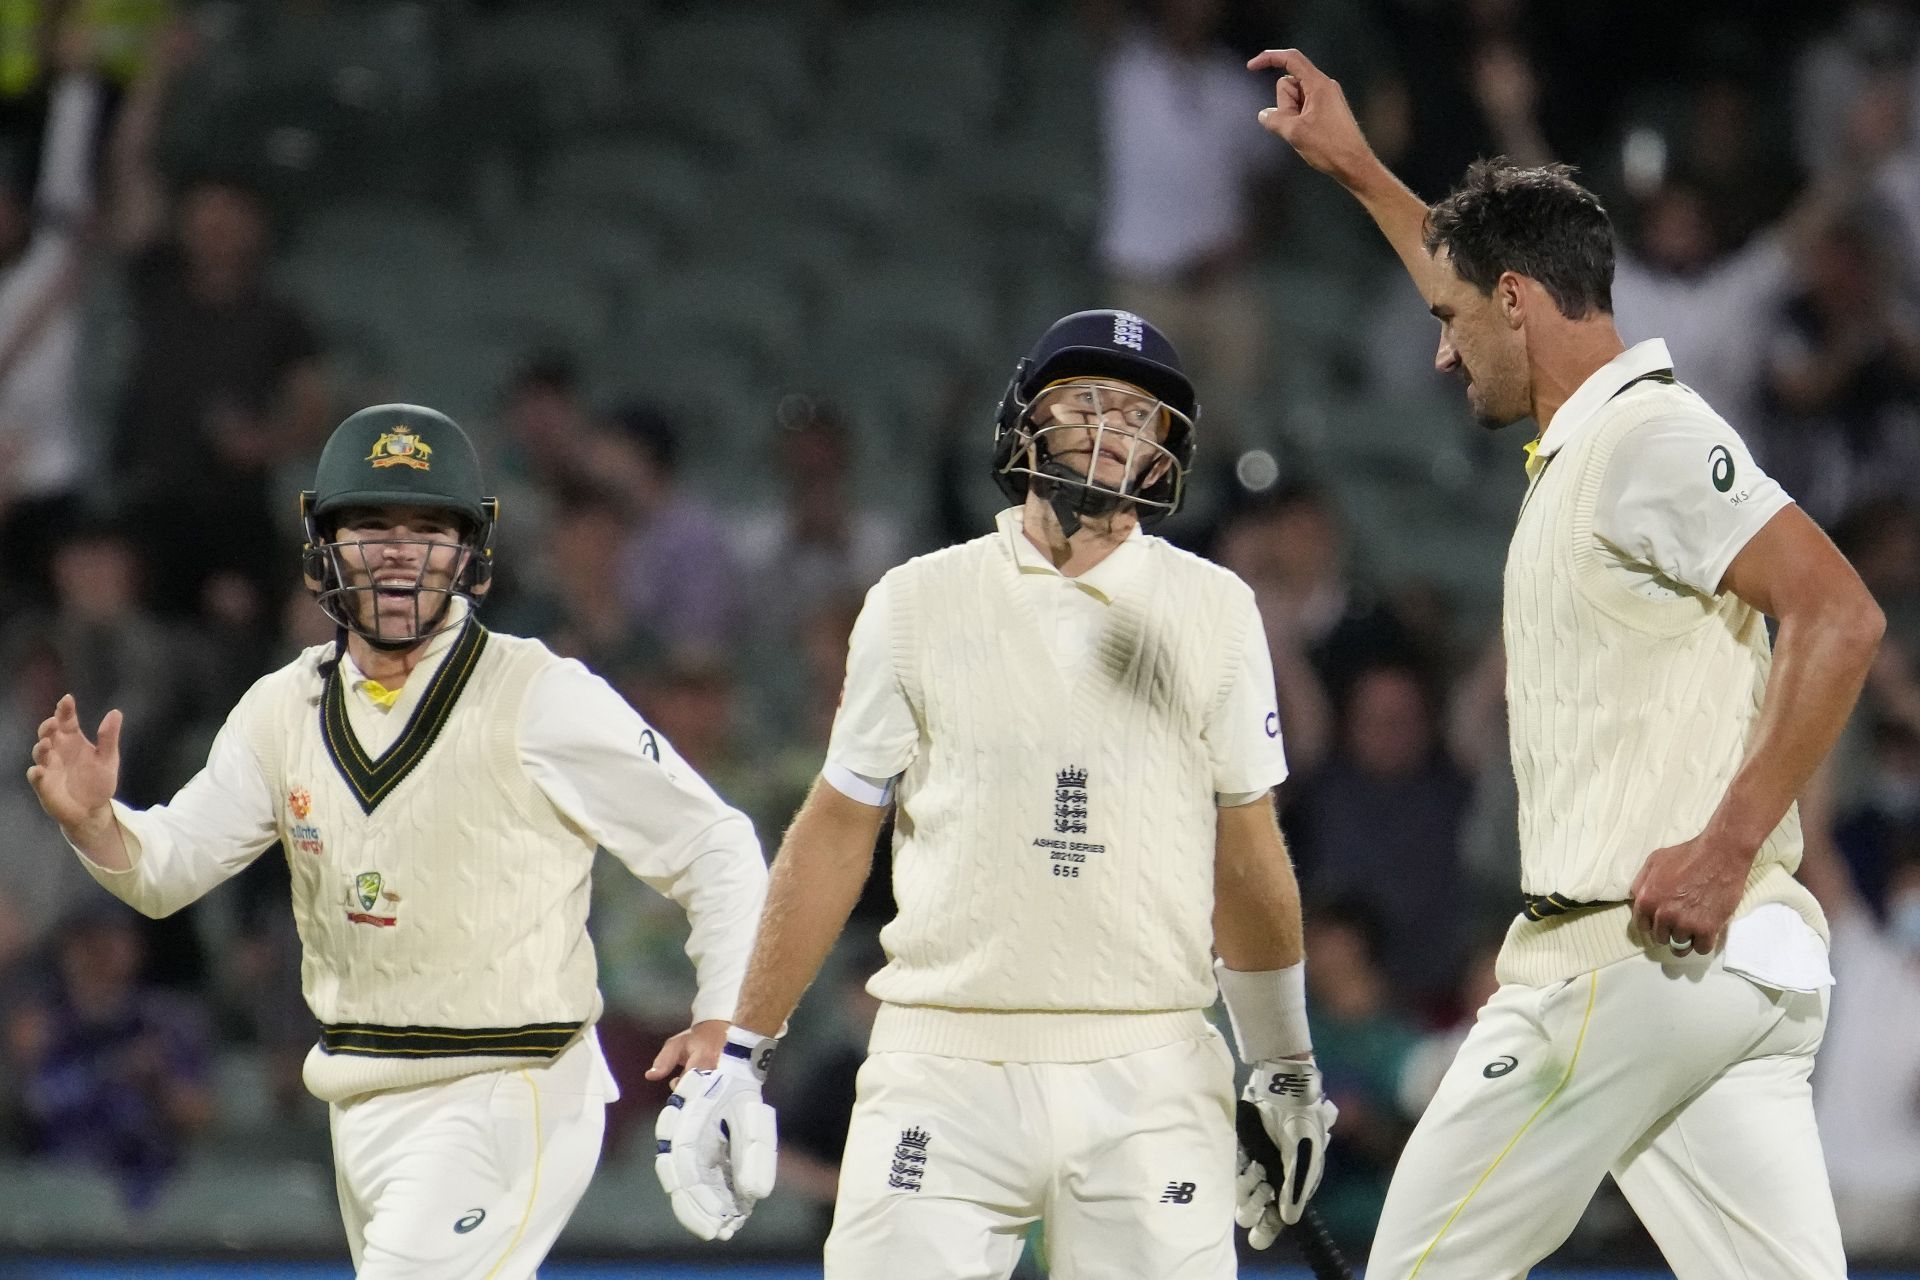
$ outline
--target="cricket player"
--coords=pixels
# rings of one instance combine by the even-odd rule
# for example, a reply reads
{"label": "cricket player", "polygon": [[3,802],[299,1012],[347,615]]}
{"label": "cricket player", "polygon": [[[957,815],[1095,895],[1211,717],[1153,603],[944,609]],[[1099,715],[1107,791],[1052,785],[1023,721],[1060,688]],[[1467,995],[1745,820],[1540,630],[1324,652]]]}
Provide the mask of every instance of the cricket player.
{"label": "cricket player", "polygon": [[1519,1278],[1567,1238],[1601,1178],[1610,1172],[1682,1280],[1841,1277],[1845,1267],[1808,1087],[1831,987],[1823,913],[1793,875],[1802,851],[1795,799],[1847,720],[1883,630],[1883,617],[1848,562],[1752,459],[1737,433],[1683,382],[1660,339],[1625,347],[1611,319],[1612,231],[1603,207],[1561,167],[1476,163],[1458,191],[1428,210],[1371,153],[1337,85],[1296,50],[1276,50],[1249,63],[1284,73],[1260,122],[1357,197],[1385,233],[1441,325],[1436,367],[1461,379],[1474,414],[1491,428],[1532,417],[1540,433],[1527,449],[1528,486],[1506,565],[1503,617],[1512,759],[1519,788],[1523,902],[1498,959],[1499,982],[1400,1159],[1367,1267],[1368,1280]]}
{"label": "cricket player", "polygon": [[[783,842],[738,1011],[718,1071],[691,1071],[660,1123],[658,1167],[682,1221],[699,1236],[731,1235],[770,1182],[771,1117],[759,1095],[771,1044],[838,935],[862,887],[887,807],[897,806],[893,879],[899,914],[880,934],[889,961],[869,986],[882,1003],[858,1086],[824,1266],[834,1279],[1005,1277],[1016,1265],[1027,1226],[1044,1219],[1053,1273],[1064,1278],[1126,1275],[1178,1280],[1232,1276],[1236,1184],[1231,1057],[1203,1013],[1223,990],[1243,1056],[1255,1067],[1248,1090],[1286,1151],[1307,1150],[1278,1214],[1294,1220],[1318,1181],[1334,1107],[1323,1098],[1305,1021],[1298,892],[1268,794],[1286,775],[1269,655],[1250,589],[1229,573],[1143,532],[1177,507],[1194,446],[1195,394],[1172,346],[1151,324],[1126,311],[1084,311],[1057,321],[1016,369],[998,413],[992,471],[1014,505],[987,536],[896,567],[871,592],[851,638],[846,686],[821,777]],[[1256,1165],[1246,1187],[1259,1243],[1279,1229],[1273,1199]]]}
{"label": "cricket player", "polygon": [[534,641],[488,632],[473,616],[489,585],[495,502],[483,495],[478,459],[461,428],[434,410],[396,403],[358,411],[331,435],[306,496],[305,583],[340,629],[337,643],[313,648],[252,686],[214,741],[206,767],[166,805],[136,812],[114,801],[121,713],[110,710],[89,743],[70,696],[40,728],[28,778],[95,880],[140,911],[159,917],[192,902],[280,841],[290,866],[305,995],[322,1031],[304,1066],[307,1087],[329,1105],[339,1199],[357,1275],[368,1280],[531,1276],[582,1195],[598,1159],[606,1104],[618,1095],[593,1031],[601,1004],[587,922],[591,861],[602,846],[687,911],[699,984],[691,1028],[667,1043],[655,1072],[714,1062],[743,976],[749,935],[764,899],[766,869],[752,830],[599,678]]}

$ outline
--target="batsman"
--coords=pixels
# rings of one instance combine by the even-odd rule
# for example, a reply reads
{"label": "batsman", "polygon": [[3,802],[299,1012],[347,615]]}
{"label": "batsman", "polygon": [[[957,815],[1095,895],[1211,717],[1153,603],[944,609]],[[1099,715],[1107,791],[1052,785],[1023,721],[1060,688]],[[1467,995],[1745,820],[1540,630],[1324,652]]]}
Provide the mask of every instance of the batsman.
{"label": "batsman", "polygon": [[[895,568],[871,591],[851,637],[845,688],[821,776],[782,844],[739,1009],[718,1071],[691,1071],[660,1123],[658,1167],[682,1221],[701,1236],[731,1235],[754,1204],[743,1188],[763,1146],[752,1138],[769,1047],[818,969],[863,887],[884,817],[894,807],[894,919],[880,934],[889,959],[869,988],[881,1000],[846,1145],[824,1271],[834,1280],[987,1280],[1013,1271],[1028,1226],[1043,1220],[1055,1276],[1216,1280],[1233,1275],[1236,1200],[1262,1243],[1299,1214],[1317,1182],[1334,1107],[1323,1098],[1305,1021],[1299,896],[1269,794],[1286,776],[1269,654],[1250,588],[1145,530],[1178,507],[1195,442],[1196,396],[1171,343],[1138,315],[1089,310],[1060,319],[1016,367],[996,416],[991,471],[1012,504],[984,536]],[[1223,991],[1264,1122],[1288,1154],[1307,1152],[1279,1207],[1257,1166],[1236,1165],[1232,1057],[1204,1015]]]}

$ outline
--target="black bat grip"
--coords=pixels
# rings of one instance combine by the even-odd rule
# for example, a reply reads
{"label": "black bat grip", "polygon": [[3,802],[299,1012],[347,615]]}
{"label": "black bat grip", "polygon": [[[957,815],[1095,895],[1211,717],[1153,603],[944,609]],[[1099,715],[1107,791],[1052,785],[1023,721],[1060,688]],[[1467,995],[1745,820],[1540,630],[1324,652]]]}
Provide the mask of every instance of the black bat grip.
{"label": "black bat grip", "polygon": [[[1353,1273],[1334,1242],[1317,1210],[1310,1204],[1304,1207],[1301,1219],[1291,1230],[1297,1246],[1317,1280],[1353,1280]],[[1251,1158],[1263,1166],[1272,1185],[1279,1186],[1276,1180],[1284,1177],[1285,1163],[1276,1145],[1267,1132],[1256,1104],[1243,1098],[1236,1101],[1236,1131],[1240,1144]]]}

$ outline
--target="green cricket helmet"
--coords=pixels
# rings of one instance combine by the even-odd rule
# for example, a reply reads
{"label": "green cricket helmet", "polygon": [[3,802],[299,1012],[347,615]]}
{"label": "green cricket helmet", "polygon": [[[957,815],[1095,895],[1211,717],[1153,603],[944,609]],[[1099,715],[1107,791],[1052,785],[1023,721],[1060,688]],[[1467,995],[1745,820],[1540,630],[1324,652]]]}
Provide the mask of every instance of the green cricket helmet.
{"label": "green cricket helmet", "polygon": [[[306,538],[302,578],[324,611],[339,625],[383,649],[406,649],[450,625],[451,599],[457,594],[476,607],[491,583],[493,530],[498,514],[497,500],[483,493],[478,456],[469,438],[455,422],[433,409],[410,404],[386,404],[358,410],[335,429],[321,452],[313,488],[300,496]],[[450,569],[431,553],[431,539],[339,539],[338,521],[346,514],[384,509],[412,509],[446,513],[458,522],[460,554]],[[379,604],[381,597],[412,599],[407,619],[395,619]],[[375,557],[382,561],[385,580],[376,581]],[[412,582],[398,580],[410,564]]]}

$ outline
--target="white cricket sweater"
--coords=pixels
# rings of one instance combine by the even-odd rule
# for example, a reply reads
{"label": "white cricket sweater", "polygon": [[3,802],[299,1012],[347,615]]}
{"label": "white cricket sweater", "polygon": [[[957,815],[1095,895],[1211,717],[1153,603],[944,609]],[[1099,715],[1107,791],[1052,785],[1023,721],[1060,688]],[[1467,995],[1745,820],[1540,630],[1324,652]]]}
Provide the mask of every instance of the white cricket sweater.
{"label": "white cricket sweater", "polygon": [[1006,537],[997,533],[911,561],[889,574],[890,633],[894,672],[922,730],[919,747],[899,782],[893,866],[898,915],[881,934],[891,960],[869,987],[884,1002],[871,1047],[998,1060],[1080,1062],[1206,1034],[1203,1013],[1216,997],[1211,958],[1216,810],[1213,768],[1203,730],[1237,677],[1245,644],[1264,642],[1252,632],[1249,588],[1224,570],[1152,538],[1137,588],[1115,599],[1087,660],[1069,677],[1052,662]]}
{"label": "white cricket sweater", "polygon": [[[1742,764],[1762,703],[1772,658],[1763,615],[1730,593],[1679,592],[1660,600],[1637,592],[1606,565],[1593,534],[1594,512],[1611,453],[1621,438],[1650,415],[1713,414],[1697,394],[1669,380],[1632,383],[1604,405],[1579,435],[1536,474],[1523,505],[1506,564],[1503,615],[1512,760],[1519,791],[1523,893],[1568,901],[1618,904],[1535,920],[1521,915],[1510,929],[1497,966],[1500,980],[1536,984],[1557,981],[1641,952],[1624,900],[1648,854],[1699,835]],[[1812,896],[1791,877],[1802,852],[1797,808],[1762,843],[1736,915],[1767,902],[1785,902],[1825,938],[1825,920]]]}
{"label": "white cricket sweater", "polygon": [[517,730],[529,684],[555,657],[541,644],[468,625],[436,672],[413,720],[379,760],[369,759],[347,725],[342,681],[323,682],[318,669],[332,648],[324,645],[257,684],[246,698],[263,702],[257,713],[237,717],[274,790],[292,877],[293,908],[303,946],[302,985],[323,1032],[304,1069],[309,1090],[326,1100],[551,1060],[601,1012],[594,955],[585,927],[595,842],[568,823],[533,784],[519,758]]}

